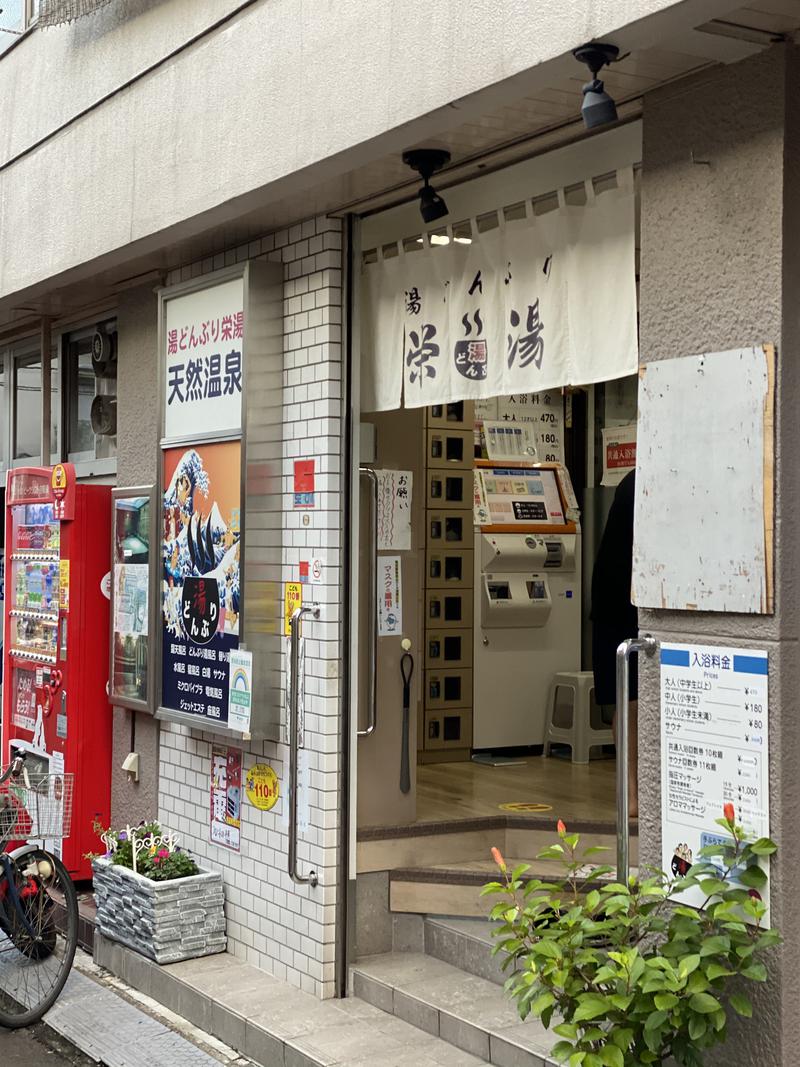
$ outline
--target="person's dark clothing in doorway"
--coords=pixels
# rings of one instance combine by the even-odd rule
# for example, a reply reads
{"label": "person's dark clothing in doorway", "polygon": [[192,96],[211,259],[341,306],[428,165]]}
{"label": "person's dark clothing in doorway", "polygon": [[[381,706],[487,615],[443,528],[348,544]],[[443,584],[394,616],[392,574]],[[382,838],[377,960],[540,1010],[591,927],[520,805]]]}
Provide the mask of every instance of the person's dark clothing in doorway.
{"label": "person's dark clothing in doorway", "polygon": [[[635,471],[630,471],[622,480],[616,490],[596,558],[592,577],[591,604],[593,666],[596,702],[604,708],[614,708],[616,703],[616,651],[621,642],[638,634],[638,613],[631,601],[631,590],[634,520]],[[637,656],[630,658],[630,766],[629,785],[631,814],[634,818],[638,812],[638,733],[636,719],[638,689]]]}

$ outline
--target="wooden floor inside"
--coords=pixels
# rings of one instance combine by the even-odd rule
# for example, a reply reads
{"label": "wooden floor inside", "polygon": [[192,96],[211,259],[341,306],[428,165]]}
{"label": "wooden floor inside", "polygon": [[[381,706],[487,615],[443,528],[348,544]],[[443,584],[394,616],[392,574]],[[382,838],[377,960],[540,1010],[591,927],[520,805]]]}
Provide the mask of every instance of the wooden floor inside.
{"label": "wooden floor inside", "polygon": [[[417,769],[417,822],[433,822],[496,815],[506,810],[503,805],[545,805],[551,809],[555,818],[569,819],[616,820],[615,783],[615,761],[611,759],[592,760],[588,765],[579,765],[556,757],[531,756],[523,758],[523,765],[489,766],[472,762],[419,765]],[[547,815],[546,810],[527,810],[529,814]],[[526,809],[520,808],[517,813],[526,815]]]}

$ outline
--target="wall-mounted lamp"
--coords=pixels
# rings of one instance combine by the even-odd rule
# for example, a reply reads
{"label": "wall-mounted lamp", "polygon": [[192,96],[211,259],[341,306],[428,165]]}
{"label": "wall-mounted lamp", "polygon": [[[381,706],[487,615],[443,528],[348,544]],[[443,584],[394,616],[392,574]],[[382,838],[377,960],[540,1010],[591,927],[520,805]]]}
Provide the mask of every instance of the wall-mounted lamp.
{"label": "wall-mounted lamp", "polygon": [[583,100],[581,111],[585,126],[589,129],[615,122],[618,118],[615,102],[605,91],[603,82],[597,76],[602,67],[615,61],[619,54],[619,48],[613,45],[601,43],[592,43],[573,50],[574,57],[588,67],[592,75],[592,80],[583,86]]}
{"label": "wall-mounted lamp", "polygon": [[414,170],[418,172],[425,182],[419,192],[420,206],[420,212],[425,223],[431,223],[448,215],[448,210],[444,200],[430,184],[430,177],[448,163],[452,157],[449,151],[441,149],[429,149],[421,148],[407,151],[403,153],[403,162]]}

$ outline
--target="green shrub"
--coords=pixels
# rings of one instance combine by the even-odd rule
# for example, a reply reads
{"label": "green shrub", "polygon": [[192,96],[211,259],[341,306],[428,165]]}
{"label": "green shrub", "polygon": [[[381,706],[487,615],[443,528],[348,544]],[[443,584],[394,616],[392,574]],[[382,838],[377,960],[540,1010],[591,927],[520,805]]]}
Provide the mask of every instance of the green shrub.
{"label": "green shrub", "polygon": [[[533,1013],[560,1038],[551,1053],[558,1062],[574,1067],[637,1067],[665,1063],[670,1057],[684,1067],[702,1067],[704,1052],[726,1040],[727,1009],[749,1018],[753,1007],[742,990],[746,981],[765,982],[768,972],[758,957],[781,942],[778,932],[761,926],[767,908],[760,898],[768,879],[758,860],[777,851],[769,839],[748,842],[731,805],[725,805],[725,818],[716,821],[729,835],[728,842],[701,849],[699,862],[676,880],[657,870],[643,880],[631,876],[627,885],[608,880],[613,868],[597,867],[585,878],[587,865],[602,848],[579,849],[579,838],[558,822],[558,841],[542,851],[537,858],[558,861],[564,871],[562,881],[525,880],[526,864],[510,872],[498,850],[492,850],[503,879],[486,885],[482,893],[499,897],[489,916],[498,923],[494,953],[504,955],[504,967],[512,972],[506,984],[523,1020]],[[701,910],[678,903],[675,897],[695,886],[707,897]]]}

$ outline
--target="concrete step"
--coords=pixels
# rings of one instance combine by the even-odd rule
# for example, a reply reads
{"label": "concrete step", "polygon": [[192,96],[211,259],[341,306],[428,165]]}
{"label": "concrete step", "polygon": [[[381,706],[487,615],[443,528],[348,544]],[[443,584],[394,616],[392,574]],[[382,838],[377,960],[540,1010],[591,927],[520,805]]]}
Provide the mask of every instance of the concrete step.
{"label": "concrete step", "polygon": [[[357,869],[359,874],[401,868],[489,859],[492,846],[497,846],[505,855],[524,856],[530,861],[545,847],[555,840],[555,817],[529,816],[505,814],[465,820],[415,824],[406,826],[361,828],[358,832],[357,853]],[[574,820],[569,822],[570,831],[580,833],[582,847],[598,845],[609,848],[609,856],[613,856],[616,846],[616,825],[607,821]],[[631,827],[631,862],[637,862],[638,824],[634,822]]]}
{"label": "concrete step", "polygon": [[426,954],[468,973],[501,986],[508,976],[501,968],[501,958],[491,954],[494,941],[492,934],[493,923],[484,918],[468,918],[452,916],[425,916],[423,923],[423,945]]}
{"label": "concrete step", "polygon": [[497,1067],[549,1067],[556,1062],[550,1058],[550,1050],[558,1039],[536,1020],[520,1021],[514,1006],[502,990],[492,981],[470,974],[443,961],[421,953],[391,953],[358,961],[352,972],[353,990],[359,998]]}
{"label": "concrete step", "polygon": [[[134,952],[97,934],[95,940],[95,961],[127,983],[263,1067],[459,1067],[480,1067],[489,1061],[408,1022],[356,996],[345,1000],[321,1001],[226,953],[162,967]],[[179,1062],[153,1059],[151,1063]]]}
{"label": "concrete step", "polygon": [[[497,898],[480,895],[483,885],[498,878],[496,867],[490,860],[473,860],[460,863],[444,863],[433,866],[395,869],[389,872],[389,909],[396,914],[447,914],[461,917],[486,918]],[[560,865],[551,861],[533,860],[523,878],[527,880],[536,878],[545,881],[563,878],[563,871]],[[523,860],[508,858],[509,869],[513,869]],[[584,877],[589,878],[594,864],[586,867]],[[606,880],[612,878],[613,874],[604,876]]]}

